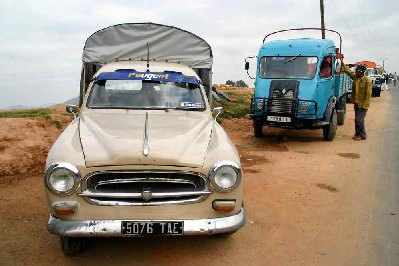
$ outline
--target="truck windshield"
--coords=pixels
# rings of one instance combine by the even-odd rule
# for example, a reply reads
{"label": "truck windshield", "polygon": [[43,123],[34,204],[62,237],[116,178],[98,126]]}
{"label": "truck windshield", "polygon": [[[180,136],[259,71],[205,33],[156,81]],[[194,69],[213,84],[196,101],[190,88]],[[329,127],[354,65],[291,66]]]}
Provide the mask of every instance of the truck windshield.
{"label": "truck windshield", "polygon": [[105,109],[109,108],[130,109],[172,109],[195,110],[204,110],[205,106],[203,97],[200,88],[196,85],[189,83],[163,82],[155,81],[127,80],[101,80],[95,82],[90,93],[87,106],[91,108],[101,108]]}
{"label": "truck windshield", "polygon": [[288,79],[292,78],[299,79],[313,79],[315,76],[318,61],[317,57],[313,57],[293,55],[294,56],[270,56],[262,57],[260,63],[260,73],[259,71],[260,78],[271,79],[277,79],[281,78]]}

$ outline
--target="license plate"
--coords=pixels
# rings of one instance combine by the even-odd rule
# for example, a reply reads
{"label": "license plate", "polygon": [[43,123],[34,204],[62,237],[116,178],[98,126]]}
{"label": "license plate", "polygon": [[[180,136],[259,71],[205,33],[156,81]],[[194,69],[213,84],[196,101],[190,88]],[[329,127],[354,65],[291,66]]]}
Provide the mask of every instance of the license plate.
{"label": "license plate", "polygon": [[183,233],[184,224],[183,221],[162,221],[152,222],[130,221],[122,221],[121,228],[122,234],[133,235],[182,235]]}
{"label": "license plate", "polygon": [[267,121],[276,122],[291,122],[291,117],[287,117],[271,116],[267,116]]}

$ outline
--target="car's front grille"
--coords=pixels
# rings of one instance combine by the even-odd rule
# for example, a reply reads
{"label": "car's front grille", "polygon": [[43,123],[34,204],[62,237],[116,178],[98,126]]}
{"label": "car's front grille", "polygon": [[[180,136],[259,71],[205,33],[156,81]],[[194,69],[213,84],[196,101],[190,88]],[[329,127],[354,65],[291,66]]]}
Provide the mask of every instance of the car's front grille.
{"label": "car's front grille", "polygon": [[83,197],[92,204],[101,205],[151,205],[174,204],[187,204],[199,202],[205,200],[211,192],[208,188],[208,183],[206,177],[200,174],[191,172],[162,172],[142,171],[140,172],[97,172],[85,178],[82,187],[83,191],[79,195]]}

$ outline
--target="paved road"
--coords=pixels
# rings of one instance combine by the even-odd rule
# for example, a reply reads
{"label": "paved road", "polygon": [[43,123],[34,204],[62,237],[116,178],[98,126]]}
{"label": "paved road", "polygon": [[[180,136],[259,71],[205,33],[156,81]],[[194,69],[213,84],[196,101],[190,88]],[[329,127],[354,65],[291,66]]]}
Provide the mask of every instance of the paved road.
{"label": "paved road", "polygon": [[394,87],[390,85],[391,90],[382,93],[388,94],[392,97],[386,102],[387,106],[387,110],[385,123],[381,137],[381,143],[380,147],[376,147],[379,157],[378,165],[376,171],[376,178],[372,188],[368,219],[368,234],[366,238],[367,244],[367,248],[363,251],[366,253],[364,257],[363,264],[368,265],[399,265],[399,86]]}

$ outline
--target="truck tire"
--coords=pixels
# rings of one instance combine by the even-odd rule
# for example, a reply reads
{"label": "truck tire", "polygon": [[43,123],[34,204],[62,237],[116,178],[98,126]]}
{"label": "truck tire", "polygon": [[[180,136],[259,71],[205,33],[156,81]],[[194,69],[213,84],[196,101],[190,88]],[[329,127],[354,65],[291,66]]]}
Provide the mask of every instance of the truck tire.
{"label": "truck tire", "polygon": [[77,255],[87,249],[86,240],[85,238],[71,237],[60,237],[60,241],[62,250],[65,255],[72,256]]}
{"label": "truck tire", "polygon": [[263,127],[263,122],[260,120],[253,120],[254,134],[255,137],[259,138],[263,137],[263,131],[262,133]]}
{"label": "truck tire", "polygon": [[341,109],[337,110],[337,124],[340,125],[344,125],[345,121],[346,109],[346,101],[343,97],[342,101],[339,106],[341,107],[339,108]]}
{"label": "truck tire", "polygon": [[337,114],[335,109],[334,108],[329,125],[323,127],[323,134],[324,140],[328,141],[332,141],[334,138],[336,134],[337,126]]}

